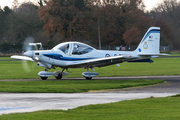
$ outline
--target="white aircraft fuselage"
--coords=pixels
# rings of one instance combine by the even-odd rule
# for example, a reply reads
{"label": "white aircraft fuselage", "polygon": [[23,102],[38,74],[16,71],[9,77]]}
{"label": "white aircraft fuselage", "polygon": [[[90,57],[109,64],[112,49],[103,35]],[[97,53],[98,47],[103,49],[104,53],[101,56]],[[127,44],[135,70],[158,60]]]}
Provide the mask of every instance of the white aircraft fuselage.
{"label": "white aircraft fuselage", "polygon": [[[82,74],[86,79],[90,79],[95,76],[99,75],[98,73],[90,72],[89,73],[89,69],[90,67],[93,71],[95,66],[96,67],[101,67],[109,65],[121,63],[126,61],[131,62],[152,62],[151,58],[155,56],[159,57],[160,53],[159,51],[160,41],[160,28],[158,27],[151,27],[146,33],[140,43],[136,50],[132,51],[124,51],[102,50],[97,50],[94,48],[86,44],[78,42],[68,42],[62,43],[56,46],[51,50],[42,50],[28,51],[24,53],[24,56],[11,56],[11,58],[34,61],[38,63],[36,64],[45,68],[45,71],[42,71],[37,74],[43,79],[48,79],[46,78],[50,76],[54,76],[58,79],[61,79],[63,75],[67,75],[69,74],[64,72],[63,73],[64,69],[73,68],[83,68],[81,67],[87,68],[87,72],[82,73]],[[63,68],[62,72],[58,71],[57,71],[53,73],[47,71],[47,69],[56,68],[54,67],[59,67]]]}

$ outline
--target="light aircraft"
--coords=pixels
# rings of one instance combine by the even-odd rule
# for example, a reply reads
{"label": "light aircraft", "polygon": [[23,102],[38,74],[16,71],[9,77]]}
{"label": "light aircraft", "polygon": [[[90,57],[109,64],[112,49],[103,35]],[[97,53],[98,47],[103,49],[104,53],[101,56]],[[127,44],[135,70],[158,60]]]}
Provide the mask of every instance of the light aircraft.
{"label": "light aircraft", "polygon": [[[15,55],[11,56],[11,58],[26,60],[37,62],[37,66],[41,66],[45,68],[45,70],[38,73],[42,80],[46,80],[49,76],[54,76],[58,79],[60,79],[64,76],[69,75],[68,68],[86,68],[87,71],[82,73],[82,77],[83,76],[87,79],[93,79],[91,78],[99,75],[99,73],[91,72],[89,70],[90,68],[93,72],[94,71],[94,67],[102,67],[110,65],[115,64],[119,67],[119,63],[122,63],[126,61],[129,62],[154,62],[149,58],[158,57],[161,55],[159,50],[160,44],[160,28],[158,27],[150,27],[139,44],[136,50],[132,51],[122,51],[102,50],[98,50],[86,44],[78,42],[66,42],[59,44],[50,50],[31,50],[24,53],[23,52],[23,56]],[[62,71],[48,72],[48,69],[56,69],[54,68],[58,67],[62,68]],[[64,70],[68,70],[65,73]]]}

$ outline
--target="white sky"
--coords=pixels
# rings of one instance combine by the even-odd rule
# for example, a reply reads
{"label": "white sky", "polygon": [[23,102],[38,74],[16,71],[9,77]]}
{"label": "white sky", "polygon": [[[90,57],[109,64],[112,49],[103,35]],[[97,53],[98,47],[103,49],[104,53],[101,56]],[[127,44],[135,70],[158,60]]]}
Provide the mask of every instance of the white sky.
{"label": "white sky", "polygon": [[163,1],[164,0],[144,0],[144,3],[146,7],[146,10],[151,10],[153,7],[157,6],[155,5],[157,4]]}
{"label": "white sky", "polygon": [[[144,2],[147,8],[145,9],[149,10],[155,6],[155,5],[161,1],[163,0],[144,0]],[[0,0],[0,4],[1,8],[5,8],[3,7],[6,6],[12,7],[12,2],[15,0]],[[20,3],[27,1],[33,1],[31,2],[36,1],[38,0],[36,0],[18,0],[19,4]]]}
{"label": "white sky", "polygon": [[[0,0],[0,4],[1,8],[4,8],[4,6],[9,6],[11,9],[12,5],[12,4],[14,0]],[[19,4],[20,3],[28,1],[32,1],[33,2],[37,0],[18,0]]]}

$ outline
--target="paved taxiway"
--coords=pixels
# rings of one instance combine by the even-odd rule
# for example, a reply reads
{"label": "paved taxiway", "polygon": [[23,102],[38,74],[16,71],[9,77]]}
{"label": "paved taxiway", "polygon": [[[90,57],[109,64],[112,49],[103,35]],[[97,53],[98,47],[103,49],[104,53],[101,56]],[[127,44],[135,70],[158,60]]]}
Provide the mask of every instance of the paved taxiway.
{"label": "paved taxiway", "polygon": [[164,97],[173,95],[178,94],[180,93],[180,76],[139,76],[135,77],[129,77],[97,78],[93,78],[96,79],[120,79],[124,80],[129,79],[162,79],[166,80],[166,82],[161,84],[143,87],[139,87],[117,90],[98,91],[87,93],[76,93],[72,94],[50,93],[0,93],[0,115],[5,114],[21,112],[29,112],[41,110],[63,109],[64,110],[75,108],[81,106],[92,104],[101,104],[105,103],[116,102],[124,100],[138,99],[152,97],[150,96],[157,97]]}

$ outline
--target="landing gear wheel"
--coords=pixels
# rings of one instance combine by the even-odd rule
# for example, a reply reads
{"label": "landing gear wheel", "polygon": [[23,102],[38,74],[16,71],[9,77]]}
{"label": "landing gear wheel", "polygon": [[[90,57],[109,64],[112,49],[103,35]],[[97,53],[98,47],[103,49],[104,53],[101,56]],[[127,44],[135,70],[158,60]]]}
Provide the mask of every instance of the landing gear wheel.
{"label": "landing gear wheel", "polygon": [[47,80],[48,77],[41,77],[42,80]]}
{"label": "landing gear wheel", "polygon": [[60,75],[59,73],[57,77],[56,75],[56,79],[60,80],[62,77],[61,73]]}
{"label": "landing gear wheel", "polygon": [[91,80],[93,78],[91,77],[86,77],[85,76],[86,80]]}

